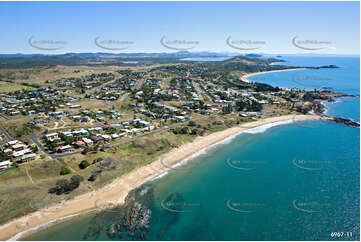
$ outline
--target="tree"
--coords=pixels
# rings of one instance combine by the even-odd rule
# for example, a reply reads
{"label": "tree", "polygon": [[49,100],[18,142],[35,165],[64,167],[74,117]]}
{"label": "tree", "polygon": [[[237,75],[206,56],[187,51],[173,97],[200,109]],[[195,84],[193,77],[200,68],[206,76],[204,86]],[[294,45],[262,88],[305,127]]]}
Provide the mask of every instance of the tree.
{"label": "tree", "polygon": [[65,194],[67,194],[76,189],[84,179],[82,176],[78,175],[75,175],[70,178],[70,181],[63,179],[57,180],[55,187],[49,189],[48,192],[50,193],[54,193],[58,195]]}
{"label": "tree", "polygon": [[84,169],[88,167],[89,166],[91,165],[85,160],[81,161],[81,163],[79,164],[79,168],[82,169]]}
{"label": "tree", "polygon": [[78,186],[79,188],[80,183],[85,179],[82,176],[78,175],[74,175],[70,178],[69,187],[69,191],[75,190]]}
{"label": "tree", "polygon": [[59,179],[61,180],[57,180],[56,183],[55,187],[49,189],[48,192],[51,193],[57,193],[55,194],[60,195],[66,192],[67,192],[69,184],[68,180],[64,179]]}
{"label": "tree", "polygon": [[84,155],[85,155],[89,152],[89,148],[87,145],[82,151],[81,153]]}
{"label": "tree", "polygon": [[196,125],[196,122],[192,120],[188,122],[188,126],[193,127],[197,126]]}
{"label": "tree", "polygon": [[69,169],[68,168],[64,166],[64,167],[61,168],[60,175],[66,175],[71,173]]}

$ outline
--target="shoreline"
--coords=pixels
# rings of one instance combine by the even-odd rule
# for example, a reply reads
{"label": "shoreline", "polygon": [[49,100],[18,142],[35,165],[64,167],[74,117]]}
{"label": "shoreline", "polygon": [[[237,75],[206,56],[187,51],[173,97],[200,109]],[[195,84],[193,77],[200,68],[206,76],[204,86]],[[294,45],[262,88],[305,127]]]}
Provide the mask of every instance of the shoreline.
{"label": "shoreline", "polygon": [[[122,205],[129,192],[149,181],[159,178],[167,174],[167,172],[177,166],[184,164],[194,157],[219,144],[227,142],[244,132],[264,126],[267,128],[282,124],[291,123],[295,120],[301,121],[310,120],[318,120],[321,118],[317,115],[286,115],[284,116],[270,117],[246,123],[202,137],[197,137],[193,142],[187,143],[175,149],[173,149],[148,165],[137,168],[123,175],[107,185],[95,191],[83,194],[64,202],[61,209],[52,213],[47,212],[43,209],[16,219],[10,221],[0,226],[0,240],[16,240],[21,238],[26,235],[68,219],[100,209],[96,204],[103,203],[105,208],[109,205]],[[54,205],[48,208],[54,209],[59,208],[59,205]],[[163,160],[167,160],[168,165],[164,165]]]}
{"label": "shoreline", "polygon": [[275,70],[270,71],[258,72],[246,74],[241,77],[243,81],[250,83],[251,81],[247,79],[250,77],[256,75],[271,73],[275,72],[292,71],[301,70],[305,70],[308,68],[293,68],[291,69]]}

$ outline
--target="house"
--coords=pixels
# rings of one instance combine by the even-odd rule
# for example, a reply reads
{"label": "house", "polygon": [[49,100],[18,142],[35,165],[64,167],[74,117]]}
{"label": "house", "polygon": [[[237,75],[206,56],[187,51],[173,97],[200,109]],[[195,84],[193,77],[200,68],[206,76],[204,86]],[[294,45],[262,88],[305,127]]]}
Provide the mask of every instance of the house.
{"label": "house", "polygon": [[82,139],[84,143],[88,146],[93,145],[93,141],[92,140],[87,138],[84,138]]}
{"label": "house", "polygon": [[132,133],[139,133],[144,131],[144,128],[134,128],[130,131],[132,131]]}
{"label": "house", "polygon": [[53,133],[45,135],[46,139],[52,142],[53,141],[59,139],[58,134],[59,133]]}
{"label": "house", "polygon": [[14,116],[20,114],[20,111],[13,111],[9,113],[11,114],[10,115]]}
{"label": "house", "polygon": [[201,110],[201,112],[199,113],[204,114],[208,114],[212,111],[208,110]]}
{"label": "house", "polygon": [[71,146],[69,145],[64,145],[66,146],[59,147],[58,151],[62,153],[65,152],[71,151]]}
{"label": "house", "polygon": [[97,143],[102,141],[105,139],[101,136],[92,136],[91,139],[94,143]]}
{"label": "house", "polygon": [[81,141],[77,141],[73,143],[76,148],[79,148],[85,146],[85,142]]}
{"label": "house", "polygon": [[3,152],[6,154],[10,154],[12,151],[9,147],[7,150],[6,148]]}
{"label": "house", "polygon": [[21,144],[18,143],[11,146],[11,147],[13,151],[20,151],[25,149],[26,147],[27,149],[27,145],[23,144],[19,143]]}
{"label": "house", "polygon": [[22,150],[13,152],[12,156],[15,158],[17,158],[26,154],[31,153],[31,150],[29,149],[26,149]]}
{"label": "house", "polygon": [[112,139],[111,136],[107,135],[102,135],[100,136],[104,138],[104,140],[108,140],[107,141]]}
{"label": "house", "polygon": [[95,131],[102,131],[103,130],[102,127],[95,127],[95,129],[94,127]]}
{"label": "house", "polygon": [[64,136],[70,137],[74,136],[73,135],[71,131],[64,131],[66,132],[62,132]]}
{"label": "house", "polygon": [[23,155],[21,159],[21,161],[26,162],[27,161],[34,160],[36,158],[36,154],[35,153],[31,153],[29,154]]}
{"label": "house", "polygon": [[175,116],[172,120],[172,121],[177,122],[183,122],[187,120],[188,118],[189,117],[181,116]]}
{"label": "house", "polygon": [[123,137],[123,136],[127,135],[127,132],[123,132],[118,134],[119,137]]}
{"label": "house", "polygon": [[78,105],[72,105],[68,107],[72,109],[80,108],[82,106]]}
{"label": "house", "polygon": [[6,144],[9,146],[11,146],[19,142],[18,140],[13,140],[11,141],[10,141]]}
{"label": "house", "polygon": [[80,130],[81,135],[87,135],[89,132],[87,130],[83,129]]}
{"label": "house", "polygon": [[76,130],[71,133],[75,136],[80,136],[82,134],[81,131]]}
{"label": "house", "polygon": [[7,161],[0,162],[0,170],[3,169],[9,168],[12,164],[13,163],[9,160],[5,160]]}

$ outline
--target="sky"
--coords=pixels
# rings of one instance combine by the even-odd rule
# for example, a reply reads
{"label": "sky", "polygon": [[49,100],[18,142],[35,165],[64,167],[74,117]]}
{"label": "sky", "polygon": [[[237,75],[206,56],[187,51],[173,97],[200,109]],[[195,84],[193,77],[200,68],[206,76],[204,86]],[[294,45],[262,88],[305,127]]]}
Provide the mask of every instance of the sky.
{"label": "sky", "polygon": [[174,52],[178,50],[253,53],[289,54],[296,53],[348,54],[360,54],[360,2],[354,2],[50,2],[0,2],[0,54],[27,53],[57,54],[72,52],[109,52],[113,53],[146,52]]}

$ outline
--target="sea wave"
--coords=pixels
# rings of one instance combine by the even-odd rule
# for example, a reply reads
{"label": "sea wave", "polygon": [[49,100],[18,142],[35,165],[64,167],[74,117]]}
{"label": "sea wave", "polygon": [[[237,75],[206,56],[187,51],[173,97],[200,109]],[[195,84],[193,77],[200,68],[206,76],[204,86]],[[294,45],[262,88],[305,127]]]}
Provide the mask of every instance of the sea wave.
{"label": "sea wave", "polygon": [[267,124],[254,128],[244,131],[244,133],[256,134],[257,133],[263,133],[268,130],[268,129],[273,127],[276,126],[280,125],[289,124],[293,123],[293,120],[284,120],[286,121],[281,121],[273,123]]}
{"label": "sea wave", "polygon": [[169,170],[182,166],[186,164],[191,160],[201,155],[203,155],[207,154],[209,150],[214,149],[216,146],[228,144],[239,135],[243,133],[252,133],[252,134],[265,132],[268,129],[272,127],[280,125],[293,123],[293,120],[284,120],[286,121],[281,121],[263,125],[255,128],[238,132],[224,139],[206,147],[190,155],[189,156],[166,169],[167,170],[158,175],[153,176],[147,181],[153,181],[161,178],[168,174]]}
{"label": "sea wave", "polygon": [[37,226],[26,230],[21,232],[20,232],[14,236],[7,240],[8,241],[15,241],[19,239],[26,234],[37,230],[41,228],[45,227],[63,220],[70,219],[70,218],[85,214],[90,212],[82,212],[84,213],[79,213],[66,216],[54,219],[48,222]]}

